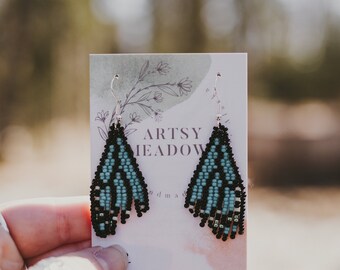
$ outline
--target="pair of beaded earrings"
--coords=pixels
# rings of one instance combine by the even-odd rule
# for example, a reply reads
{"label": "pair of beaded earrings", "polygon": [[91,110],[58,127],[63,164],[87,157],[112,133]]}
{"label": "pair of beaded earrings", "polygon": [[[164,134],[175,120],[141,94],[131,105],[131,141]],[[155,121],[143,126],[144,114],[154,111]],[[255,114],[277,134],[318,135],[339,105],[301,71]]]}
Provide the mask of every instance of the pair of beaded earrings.
{"label": "pair of beaded earrings", "polygon": [[[203,227],[208,224],[216,238],[226,241],[229,235],[233,240],[237,233],[243,234],[244,230],[245,200],[246,195],[244,186],[232,152],[227,128],[221,124],[221,105],[216,88],[217,80],[221,75],[218,73],[215,80],[214,95],[218,99],[219,110],[217,116],[217,124],[214,128],[208,143],[194,172],[187,190],[184,208],[188,208],[192,216],[201,218],[200,226]],[[138,217],[149,210],[149,203],[147,186],[125,135],[124,128],[121,124],[121,117],[120,103],[113,91],[113,81],[119,78],[117,74],[111,81],[111,91],[117,102],[114,121],[110,129],[103,152],[92,183],[90,196],[91,202],[91,215],[92,225],[96,235],[102,238],[115,234],[119,212],[121,223],[125,224],[130,215],[133,200]]]}

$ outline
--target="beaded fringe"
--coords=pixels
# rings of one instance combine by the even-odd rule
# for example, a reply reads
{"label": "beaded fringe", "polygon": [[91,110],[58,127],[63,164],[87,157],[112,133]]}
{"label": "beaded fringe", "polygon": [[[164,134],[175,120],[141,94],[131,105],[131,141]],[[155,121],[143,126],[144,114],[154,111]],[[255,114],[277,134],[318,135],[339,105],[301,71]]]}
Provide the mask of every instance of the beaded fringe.
{"label": "beaded fringe", "polygon": [[207,222],[217,239],[227,240],[228,236],[233,240],[237,233],[244,234],[245,203],[246,192],[233,155],[226,126],[219,124],[218,127],[214,127],[212,134],[204,152],[203,152],[199,162],[188,186],[186,198],[184,207],[189,209],[193,216],[201,218],[200,226],[204,227]]}
{"label": "beaded fringe", "polygon": [[119,212],[122,225],[125,224],[130,215],[133,200],[138,217],[149,210],[149,202],[147,188],[144,178],[134,157],[131,147],[128,143],[124,133],[124,128],[118,123],[112,125],[106,143],[101,159],[96,171],[95,176],[92,182],[90,195],[91,203],[91,215],[92,225],[97,236],[103,238],[110,234],[115,235]]}

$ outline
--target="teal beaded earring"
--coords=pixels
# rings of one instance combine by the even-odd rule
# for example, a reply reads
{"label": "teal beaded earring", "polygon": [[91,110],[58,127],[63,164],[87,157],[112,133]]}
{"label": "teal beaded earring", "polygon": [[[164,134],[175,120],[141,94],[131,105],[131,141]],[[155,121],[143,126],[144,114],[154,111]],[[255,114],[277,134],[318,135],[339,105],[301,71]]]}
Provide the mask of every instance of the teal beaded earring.
{"label": "teal beaded earring", "polygon": [[111,83],[111,90],[116,102],[115,120],[110,128],[104,149],[94,178],[92,182],[90,195],[91,203],[91,219],[93,228],[97,236],[104,238],[111,234],[115,235],[119,212],[122,225],[125,224],[130,215],[133,200],[138,217],[149,210],[149,203],[147,187],[131,148],[124,133],[124,128],[121,124],[121,118],[120,102],[113,92],[113,84],[114,80],[120,78],[116,74]]}
{"label": "teal beaded earring", "polygon": [[214,128],[208,143],[194,172],[187,190],[184,207],[189,209],[193,216],[201,218],[200,226],[204,227],[207,222],[213,233],[217,239],[227,240],[228,236],[232,239],[238,234],[244,234],[245,201],[246,195],[244,186],[236,163],[233,154],[230,142],[227,128],[220,123],[221,119],[221,103],[216,89],[217,79],[222,76],[217,72],[214,89],[214,96],[218,99],[219,110],[217,116],[217,124]]}

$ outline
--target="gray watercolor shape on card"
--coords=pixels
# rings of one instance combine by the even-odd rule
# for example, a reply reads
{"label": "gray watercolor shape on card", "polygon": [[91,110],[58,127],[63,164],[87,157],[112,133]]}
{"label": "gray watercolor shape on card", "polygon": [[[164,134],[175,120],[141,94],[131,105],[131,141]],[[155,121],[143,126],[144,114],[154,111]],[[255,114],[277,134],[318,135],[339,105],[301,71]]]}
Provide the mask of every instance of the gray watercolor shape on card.
{"label": "gray watercolor shape on card", "polygon": [[[132,134],[136,129],[135,124],[140,122],[148,117],[152,117],[157,121],[161,121],[163,112],[176,105],[188,99],[200,84],[209,70],[211,63],[211,57],[207,54],[164,54],[138,55],[91,55],[90,60],[90,97],[105,101],[111,96],[110,87],[110,83],[115,74],[120,74],[120,79],[114,82],[115,95],[119,98],[123,115],[126,135]],[[104,140],[107,138],[107,131],[112,123],[115,115],[115,108],[116,104],[112,104],[112,110],[109,112],[103,110],[97,113],[95,120],[99,121],[98,131]]]}

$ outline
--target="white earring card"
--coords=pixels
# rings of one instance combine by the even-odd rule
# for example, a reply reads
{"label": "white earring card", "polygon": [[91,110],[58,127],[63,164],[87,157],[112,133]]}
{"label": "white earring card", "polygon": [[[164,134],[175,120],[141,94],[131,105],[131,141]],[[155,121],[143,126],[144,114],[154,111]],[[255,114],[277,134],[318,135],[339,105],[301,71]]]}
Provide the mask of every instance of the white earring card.
{"label": "white earring card", "polygon": [[120,100],[122,115],[121,125],[125,127],[125,134],[148,186],[150,210],[138,218],[133,205],[130,217],[124,225],[118,221],[115,235],[104,238],[98,238],[93,231],[92,244],[103,246],[119,244],[128,251],[130,263],[128,269],[135,270],[145,269],[152,270],[197,269],[221,269],[246,270],[246,248],[247,222],[245,222],[245,233],[224,242],[216,237],[208,226],[199,227],[200,217],[195,217],[184,207],[186,190],[215,125],[219,106],[214,89],[216,74],[221,73],[217,86],[222,113],[221,123],[227,127],[235,161],[244,184],[247,188],[247,53],[216,53],[212,54],[122,54],[90,55],[90,115],[91,137],[91,182],[94,177],[115,112],[116,102],[110,88],[111,79],[118,73],[120,79],[113,82],[114,95]]}

